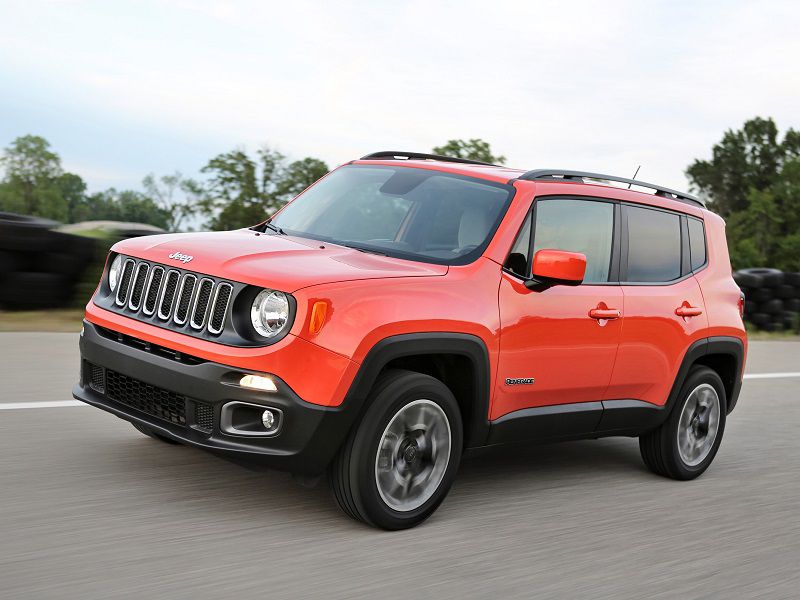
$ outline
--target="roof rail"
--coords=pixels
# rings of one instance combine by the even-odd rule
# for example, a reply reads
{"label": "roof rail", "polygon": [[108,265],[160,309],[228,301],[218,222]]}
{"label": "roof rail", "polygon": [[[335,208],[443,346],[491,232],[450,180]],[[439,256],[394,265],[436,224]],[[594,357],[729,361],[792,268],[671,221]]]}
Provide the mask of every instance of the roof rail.
{"label": "roof rail", "polygon": [[489,166],[496,166],[489,163],[468,159],[431,154],[414,152],[394,151],[380,151],[361,157],[361,160],[434,160],[448,162]]}
{"label": "roof rail", "polygon": [[566,181],[574,180],[584,183],[584,179],[591,179],[623,183],[648,188],[655,190],[655,195],[672,199],[706,208],[705,203],[695,196],[658,185],[637,180],[602,174],[580,171],[549,169],[538,169],[526,172],[518,179],[527,180],[552,180],[560,178]]}

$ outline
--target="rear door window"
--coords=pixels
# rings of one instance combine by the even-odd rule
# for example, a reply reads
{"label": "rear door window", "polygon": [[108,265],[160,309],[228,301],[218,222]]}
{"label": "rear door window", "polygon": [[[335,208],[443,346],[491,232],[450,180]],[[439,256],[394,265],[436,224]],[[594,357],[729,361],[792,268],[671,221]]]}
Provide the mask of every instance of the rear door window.
{"label": "rear door window", "polygon": [[681,238],[680,217],[676,214],[654,209],[626,206],[628,238],[627,269],[626,282],[653,282],[661,283],[675,280],[681,277]]}

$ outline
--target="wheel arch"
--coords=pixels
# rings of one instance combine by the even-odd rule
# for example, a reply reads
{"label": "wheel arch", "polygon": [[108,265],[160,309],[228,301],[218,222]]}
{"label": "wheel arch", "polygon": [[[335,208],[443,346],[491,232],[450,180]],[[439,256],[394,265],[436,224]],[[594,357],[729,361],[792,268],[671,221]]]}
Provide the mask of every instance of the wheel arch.
{"label": "wheel arch", "polygon": [[709,367],[719,375],[725,388],[727,403],[727,414],[731,412],[736,405],[741,387],[744,356],[744,342],[739,338],[727,336],[718,336],[700,339],[690,346],[685,355],[680,367],[666,404],[669,413],[676,402],[681,389],[692,368],[696,365],[701,365]]}
{"label": "wheel arch", "polygon": [[396,335],[386,338],[375,344],[367,354],[347,394],[347,401],[361,406],[359,413],[366,409],[366,400],[373,385],[382,372],[394,368],[400,368],[430,375],[442,381],[453,393],[462,411],[465,447],[483,446],[488,436],[489,428],[488,418],[491,386],[489,354],[486,345],[479,337],[468,334],[439,332]]}

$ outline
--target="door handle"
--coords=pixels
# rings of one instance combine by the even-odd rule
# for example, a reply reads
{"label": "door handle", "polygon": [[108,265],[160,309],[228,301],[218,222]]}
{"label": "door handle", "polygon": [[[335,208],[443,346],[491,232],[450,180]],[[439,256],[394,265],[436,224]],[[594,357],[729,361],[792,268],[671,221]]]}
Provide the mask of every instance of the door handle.
{"label": "door handle", "polygon": [[590,310],[589,313],[589,317],[599,320],[607,320],[616,319],[620,317],[620,311],[617,309],[602,308],[598,307]]}
{"label": "door handle", "polygon": [[684,304],[676,309],[675,312],[676,315],[682,317],[689,317],[698,316],[702,314],[703,310],[697,307],[693,307],[688,304],[688,302],[684,302]]}

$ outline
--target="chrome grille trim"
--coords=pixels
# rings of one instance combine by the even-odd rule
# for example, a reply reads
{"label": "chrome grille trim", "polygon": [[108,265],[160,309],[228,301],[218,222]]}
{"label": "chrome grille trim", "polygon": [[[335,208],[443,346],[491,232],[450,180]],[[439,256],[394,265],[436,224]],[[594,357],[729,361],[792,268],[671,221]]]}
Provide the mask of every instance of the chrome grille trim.
{"label": "chrome grille trim", "polygon": [[[176,298],[173,320],[176,324],[181,325],[185,324],[190,314],[196,288],[197,277],[191,273],[187,273],[182,279],[180,285]],[[181,308],[184,303],[184,298],[186,303],[185,315],[180,317]],[[187,292],[187,284],[191,282],[190,287]]]}
{"label": "chrome grille trim", "polygon": [[135,261],[131,259],[127,259],[124,264],[123,267],[118,284],[115,299],[115,304],[121,307],[125,305],[130,287],[130,278],[133,276],[131,271],[135,265]]}
{"label": "chrome grille trim", "polygon": [[[223,282],[218,285],[214,293],[213,299],[210,304],[210,315],[208,319],[208,331],[213,334],[217,335],[222,332],[225,323],[225,319],[230,301],[233,295],[233,286],[228,283]],[[221,312],[222,316],[218,327],[214,327],[214,316],[217,312],[220,293],[224,289],[228,290]]]}
{"label": "chrome grille trim", "polygon": [[[143,296],[142,312],[148,316],[153,315],[157,308],[161,288],[164,282],[164,275],[165,271],[163,267],[157,265],[151,269],[147,282]],[[159,272],[161,274],[156,286],[153,290],[153,282]],[[152,297],[152,308],[148,309],[148,305]]]}
{"label": "chrome grille trim", "polygon": [[[197,330],[202,330],[205,326],[209,308],[211,305],[211,301],[215,283],[212,279],[206,278],[202,278],[196,287],[195,299],[191,311],[190,326]],[[203,295],[204,286],[208,286],[208,297],[203,308],[201,305],[201,299]],[[198,318],[198,313],[201,313]]]}
{"label": "chrome grille trim", "polygon": [[[145,262],[139,262],[132,278],[130,289],[128,306],[130,310],[137,311],[141,306],[145,293],[145,286],[150,269],[150,265]],[[138,287],[141,280],[141,288]],[[138,301],[136,300],[137,296],[138,292]]]}
{"label": "chrome grille trim", "polygon": [[210,274],[200,273],[170,265],[123,255],[118,284],[114,291],[102,286],[93,300],[97,306],[139,321],[187,335],[235,347],[254,347],[260,344],[237,330],[238,322],[234,322],[230,314],[239,294],[248,288],[248,284],[223,279]]}
{"label": "chrome grille trim", "polygon": [[[171,270],[165,275],[164,282],[158,303],[158,317],[163,320],[168,320],[172,313],[172,309],[177,293],[178,280],[180,277],[179,271],[175,270]],[[169,286],[169,282],[174,277],[176,281],[175,286],[175,291],[169,301],[165,312],[164,309],[164,305],[166,293]]]}

